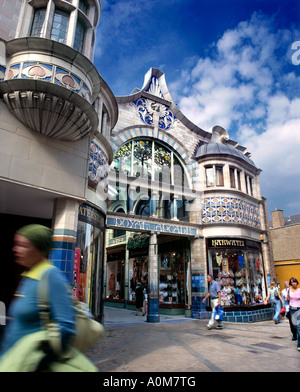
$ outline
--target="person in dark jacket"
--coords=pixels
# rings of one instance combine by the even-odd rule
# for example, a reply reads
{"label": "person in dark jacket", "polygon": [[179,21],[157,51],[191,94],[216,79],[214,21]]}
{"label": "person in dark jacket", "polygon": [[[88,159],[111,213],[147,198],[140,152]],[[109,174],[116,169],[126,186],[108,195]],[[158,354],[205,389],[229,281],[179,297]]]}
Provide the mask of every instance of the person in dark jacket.
{"label": "person in dark jacket", "polygon": [[136,294],[136,316],[138,316],[139,309],[141,308],[142,310],[142,315],[145,316],[145,311],[143,305],[144,299],[144,295],[143,288],[140,282],[138,282],[136,286],[135,292]]}

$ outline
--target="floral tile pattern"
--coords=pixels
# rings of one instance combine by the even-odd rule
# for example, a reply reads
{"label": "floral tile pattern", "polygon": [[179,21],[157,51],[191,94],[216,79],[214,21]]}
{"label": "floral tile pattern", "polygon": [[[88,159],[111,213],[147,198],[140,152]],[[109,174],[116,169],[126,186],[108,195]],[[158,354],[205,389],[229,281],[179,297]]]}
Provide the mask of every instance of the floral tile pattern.
{"label": "floral tile pattern", "polygon": [[203,212],[202,217],[202,224],[223,223],[237,223],[242,224],[256,228],[261,228],[259,210],[258,206],[250,203],[244,200],[233,197],[210,197],[202,199],[202,208]]}
{"label": "floral tile pattern", "polygon": [[97,184],[100,182],[103,182],[102,186],[105,188],[108,187],[108,175],[109,163],[108,159],[106,155],[103,151],[95,142],[91,142],[90,148],[89,161],[89,179],[93,182]]}

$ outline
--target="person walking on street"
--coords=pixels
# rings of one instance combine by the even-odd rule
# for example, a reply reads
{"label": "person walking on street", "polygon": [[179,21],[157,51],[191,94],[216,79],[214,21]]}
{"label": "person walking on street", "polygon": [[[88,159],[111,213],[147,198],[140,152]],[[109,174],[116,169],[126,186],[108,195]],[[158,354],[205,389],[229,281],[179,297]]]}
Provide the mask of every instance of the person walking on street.
{"label": "person walking on street", "polygon": [[[44,226],[33,224],[21,228],[15,233],[13,251],[16,263],[24,267],[25,271],[9,310],[10,321],[6,327],[0,351],[0,372],[40,372],[45,371],[49,372],[66,371],[97,371],[96,367],[82,354],[77,350],[69,352],[69,344],[76,333],[75,313],[72,303],[72,299],[62,274],[47,258],[52,246],[52,231]],[[49,281],[48,294],[48,306],[52,321],[59,326],[59,335],[54,348],[50,335],[43,329],[40,302],[40,290],[45,275]]]}
{"label": "person walking on street", "polygon": [[221,306],[221,290],[218,282],[215,281],[211,275],[208,275],[207,280],[209,284],[209,291],[207,295],[205,297],[202,302],[205,303],[210,296],[211,300],[211,305],[212,309],[211,318],[207,326],[208,329],[212,329],[216,326],[217,329],[222,329],[223,327],[222,322],[219,320],[215,320],[214,315],[216,306]]}
{"label": "person walking on street", "polygon": [[297,348],[299,352],[300,350],[300,288],[298,288],[298,281],[296,278],[292,277],[289,282],[290,286],[289,290],[288,288],[288,293],[287,298],[289,301],[289,307],[291,319],[292,328],[293,336],[293,340],[297,341]]}
{"label": "person walking on street", "polygon": [[136,288],[135,292],[136,294],[136,316],[138,316],[138,312],[141,307],[142,309],[142,315],[145,316],[145,311],[143,306],[144,300],[144,295],[143,288],[140,282],[138,282]]}
{"label": "person walking on street", "polygon": [[267,298],[265,300],[265,304],[266,306],[268,302],[270,299],[270,302],[275,311],[275,314],[273,319],[275,323],[276,324],[280,323],[280,314],[282,298],[281,297],[280,292],[275,281],[272,281],[269,289]]}

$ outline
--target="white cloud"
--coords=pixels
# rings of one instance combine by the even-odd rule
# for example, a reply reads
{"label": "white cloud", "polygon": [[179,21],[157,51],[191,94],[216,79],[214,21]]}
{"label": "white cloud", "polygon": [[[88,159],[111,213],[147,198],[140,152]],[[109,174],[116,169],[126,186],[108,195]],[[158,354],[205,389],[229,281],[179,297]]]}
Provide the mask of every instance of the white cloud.
{"label": "white cloud", "polygon": [[[252,159],[263,171],[261,178],[261,187],[264,195],[274,204],[278,199],[277,208],[291,208],[296,205],[300,210],[300,203],[295,205],[293,198],[300,198],[300,167],[299,162],[300,140],[300,74],[300,67],[292,66],[290,54],[291,39],[295,36],[295,31],[275,30],[273,20],[255,12],[250,20],[242,22],[234,29],[226,32],[213,46],[211,56],[200,58],[189,74],[186,70],[182,76],[182,80],[187,96],[180,96],[177,89],[177,101],[183,113],[200,127],[209,130],[216,124],[223,126],[229,133],[230,137],[246,147],[252,154]],[[271,209],[276,208],[272,204]]]}

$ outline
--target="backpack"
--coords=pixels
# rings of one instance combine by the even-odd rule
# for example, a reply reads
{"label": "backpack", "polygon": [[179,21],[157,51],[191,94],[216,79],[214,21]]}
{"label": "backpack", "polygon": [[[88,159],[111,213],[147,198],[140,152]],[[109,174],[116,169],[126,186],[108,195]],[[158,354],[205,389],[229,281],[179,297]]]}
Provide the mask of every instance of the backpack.
{"label": "backpack", "polygon": [[[90,348],[97,340],[100,336],[104,335],[104,328],[102,324],[93,319],[86,304],[79,301],[72,300],[75,313],[76,334],[68,345],[77,349],[82,352],[84,352]],[[48,341],[54,352],[59,353],[61,352],[61,337],[59,325],[55,323],[51,320],[48,300],[47,296],[48,288],[48,276],[51,269],[50,267],[43,275],[39,285],[39,299],[38,304],[40,308],[40,316],[43,328],[48,331]]]}

